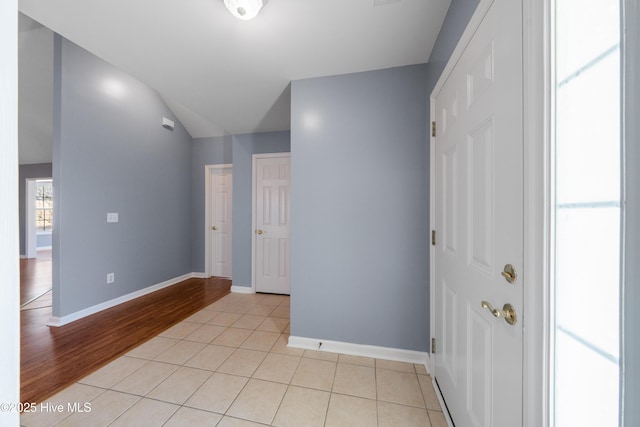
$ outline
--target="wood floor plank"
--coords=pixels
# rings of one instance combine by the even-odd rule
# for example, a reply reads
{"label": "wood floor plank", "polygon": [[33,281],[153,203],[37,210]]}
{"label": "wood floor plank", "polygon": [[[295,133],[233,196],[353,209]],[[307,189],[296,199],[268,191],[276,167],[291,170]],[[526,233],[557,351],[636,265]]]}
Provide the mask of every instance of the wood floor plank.
{"label": "wood floor plank", "polygon": [[41,295],[51,289],[52,263],[50,258],[40,259],[36,258],[30,259],[20,259],[20,275],[21,279],[20,296],[20,304],[22,305]]}
{"label": "wood floor plank", "polygon": [[51,316],[51,308],[34,309],[21,311],[21,401],[38,403],[94,371],[224,296],[230,292],[231,280],[211,277],[210,279],[191,279],[122,304],[64,326],[55,328],[46,326]]}

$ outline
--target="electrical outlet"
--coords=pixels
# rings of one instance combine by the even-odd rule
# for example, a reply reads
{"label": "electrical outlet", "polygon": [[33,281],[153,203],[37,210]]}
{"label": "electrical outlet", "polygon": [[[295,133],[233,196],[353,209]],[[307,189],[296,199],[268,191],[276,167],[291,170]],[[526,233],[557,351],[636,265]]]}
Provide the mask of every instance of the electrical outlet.
{"label": "electrical outlet", "polygon": [[107,276],[107,284],[109,284],[114,283],[115,279],[114,273],[108,273]]}
{"label": "electrical outlet", "polygon": [[107,213],[107,223],[117,223],[119,219],[118,218],[118,214],[117,212],[115,213]]}

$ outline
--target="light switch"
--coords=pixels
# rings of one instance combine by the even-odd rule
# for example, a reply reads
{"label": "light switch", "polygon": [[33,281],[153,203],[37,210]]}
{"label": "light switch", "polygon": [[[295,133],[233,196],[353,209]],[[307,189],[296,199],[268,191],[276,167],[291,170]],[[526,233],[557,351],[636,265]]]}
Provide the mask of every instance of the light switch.
{"label": "light switch", "polygon": [[118,213],[107,213],[107,223],[117,223],[118,221]]}

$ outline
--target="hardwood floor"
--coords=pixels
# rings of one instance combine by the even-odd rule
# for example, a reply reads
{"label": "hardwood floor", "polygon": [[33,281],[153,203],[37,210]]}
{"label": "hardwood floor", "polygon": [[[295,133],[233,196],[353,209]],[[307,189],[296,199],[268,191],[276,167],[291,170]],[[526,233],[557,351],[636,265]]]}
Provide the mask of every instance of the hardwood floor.
{"label": "hardwood floor", "polygon": [[20,259],[20,275],[21,279],[20,296],[20,304],[21,306],[39,296],[45,293],[51,288],[52,272],[52,262],[50,254],[51,250],[38,252],[43,257],[28,259]]}
{"label": "hardwood floor", "polygon": [[51,307],[21,311],[21,401],[38,403],[118,357],[229,293],[231,280],[211,277],[210,279],[190,279],[180,283],[58,328],[45,326],[51,315]]}

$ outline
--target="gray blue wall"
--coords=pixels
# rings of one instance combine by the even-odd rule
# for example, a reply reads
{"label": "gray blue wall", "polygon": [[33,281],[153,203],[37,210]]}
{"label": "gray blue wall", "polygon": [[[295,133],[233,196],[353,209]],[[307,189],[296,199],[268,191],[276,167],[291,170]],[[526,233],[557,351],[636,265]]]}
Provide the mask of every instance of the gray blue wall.
{"label": "gray blue wall", "polygon": [[205,244],[204,240],[205,224],[205,165],[233,163],[233,201],[232,206],[233,214],[232,277],[234,286],[251,286],[251,271],[252,183],[252,154],[286,152],[290,151],[290,131],[281,131],[196,139],[193,140],[192,164],[193,211],[192,234],[192,272],[204,272],[205,266],[204,258]]}
{"label": "gray blue wall", "polygon": [[428,192],[424,185],[428,171],[425,160],[428,147],[425,129],[427,119],[426,66],[423,64],[361,73],[294,81],[292,87],[291,148],[292,157],[291,252],[291,335],[420,351],[427,351],[429,317],[428,306]]}
{"label": "gray blue wall", "polygon": [[278,132],[270,132],[234,135],[232,148],[233,168],[233,219],[232,280],[234,286],[251,287],[251,255],[252,221],[252,155],[257,154],[283,152],[289,152],[291,147],[290,132],[285,130]]}
{"label": "gray blue wall", "polygon": [[[292,321],[292,335],[424,351],[429,340],[428,219],[429,206],[428,153],[428,97],[480,0],[452,0],[427,65],[292,82]],[[419,68],[424,81],[418,82],[414,73]],[[321,170],[328,161],[328,176]],[[391,218],[399,219],[390,227]]]}
{"label": "gray blue wall", "polygon": [[467,25],[477,7],[479,0],[452,0],[441,29],[439,33],[427,63],[428,82],[427,85],[429,95],[441,74]]}
{"label": "gray blue wall", "polygon": [[192,144],[192,203],[191,253],[192,255],[191,264],[193,272],[204,273],[205,269],[204,257],[205,255],[205,241],[204,237],[205,231],[205,165],[228,164],[232,163],[232,136],[221,136],[223,137],[201,138],[194,138]]}
{"label": "gray blue wall", "polygon": [[[19,230],[20,236],[20,255],[26,255],[25,233],[26,200],[26,179],[48,178],[52,177],[52,163],[42,163],[40,164],[28,164],[19,166],[19,216],[20,226]],[[48,246],[46,245],[37,245],[40,246]]]}
{"label": "gray blue wall", "polygon": [[[56,200],[54,207],[54,234],[53,285],[54,289],[53,316],[62,316],[191,272],[191,138],[156,92],[144,84],[63,38],[56,35],[54,63],[54,150],[53,175]],[[175,121],[175,131],[169,131],[161,126],[162,115]],[[106,224],[106,212],[119,212],[119,223]],[[115,272],[115,283],[106,285],[106,274]]]}
{"label": "gray blue wall", "polygon": [[36,248],[44,248],[51,247],[52,243],[52,234],[40,234],[36,236]]}

